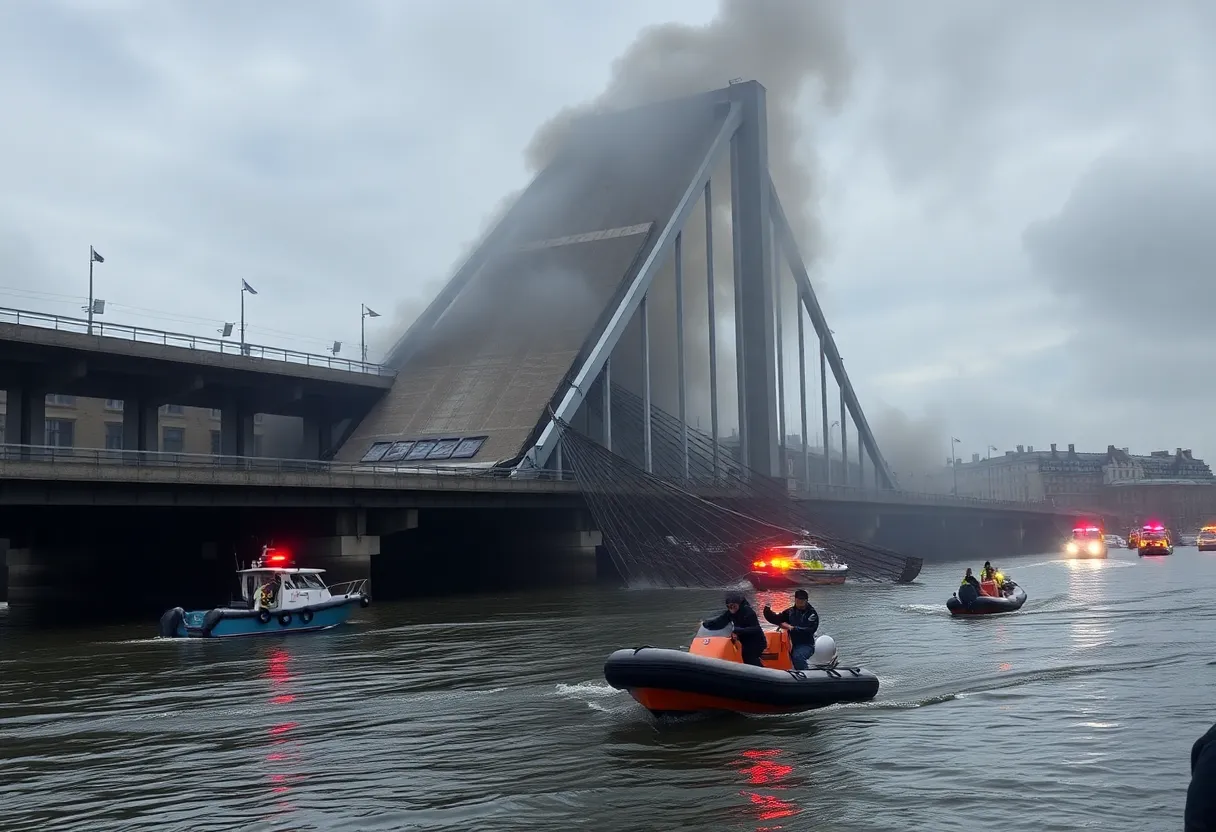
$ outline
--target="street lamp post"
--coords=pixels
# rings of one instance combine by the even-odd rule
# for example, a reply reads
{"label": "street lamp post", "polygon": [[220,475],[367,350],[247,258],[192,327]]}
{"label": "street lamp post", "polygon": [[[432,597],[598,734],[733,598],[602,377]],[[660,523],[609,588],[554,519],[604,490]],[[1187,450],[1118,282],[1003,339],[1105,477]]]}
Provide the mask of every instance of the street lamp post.
{"label": "street lamp post", "polygon": [[93,263],[104,263],[104,258],[90,245],[89,287],[89,293],[87,313],[87,333],[92,336],[93,328],[94,304],[94,282]]}
{"label": "street lamp post", "polygon": [[373,311],[364,304],[361,304],[361,360],[365,365],[367,362],[367,351],[365,329],[366,319],[370,317],[374,318],[380,316],[378,312]]}
{"label": "street lamp post", "polygon": [[241,298],[240,343],[241,354],[247,354],[247,347],[245,339],[246,330],[245,317],[245,294],[258,295],[257,291],[242,279]]}
{"label": "street lamp post", "polygon": [[951,437],[951,465],[953,476],[953,494],[956,498],[958,495],[957,468],[957,458],[955,454],[955,446],[961,443],[959,439]]}

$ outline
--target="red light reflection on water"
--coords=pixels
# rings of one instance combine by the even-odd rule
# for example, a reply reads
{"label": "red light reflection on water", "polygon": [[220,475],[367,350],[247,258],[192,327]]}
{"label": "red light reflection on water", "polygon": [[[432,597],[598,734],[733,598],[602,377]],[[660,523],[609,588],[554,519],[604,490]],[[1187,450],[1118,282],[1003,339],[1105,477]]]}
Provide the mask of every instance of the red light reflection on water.
{"label": "red light reflection on water", "polygon": [[[748,786],[766,786],[775,791],[787,790],[792,785],[785,779],[794,772],[793,766],[777,762],[775,758],[780,757],[784,752],[778,749],[756,749],[743,752],[743,763],[738,769],[746,777]],[[758,821],[766,822],[796,816],[801,810],[794,802],[782,799],[773,794],[764,794],[746,790],[741,793],[748,798]],[[782,829],[782,825],[757,827],[757,832],[771,832]]]}
{"label": "red light reflection on water", "polygon": [[[273,692],[268,701],[273,706],[290,706],[295,700],[295,695],[284,689],[295,679],[288,667],[292,655],[281,646],[274,646],[267,659],[267,667],[264,677],[269,680]],[[295,721],[288,720],[272,724],[268,730],[270,749],[264,759],[276,769],[299,757],[295,741],[289,736],[300,724]],[[276,771],[267,775],[274,804],[268,813],[267,820],[274,819],[282,821],[285,816],[295,811],[295,807],[287,800],[292,780],[300,779],[297,773]]]}

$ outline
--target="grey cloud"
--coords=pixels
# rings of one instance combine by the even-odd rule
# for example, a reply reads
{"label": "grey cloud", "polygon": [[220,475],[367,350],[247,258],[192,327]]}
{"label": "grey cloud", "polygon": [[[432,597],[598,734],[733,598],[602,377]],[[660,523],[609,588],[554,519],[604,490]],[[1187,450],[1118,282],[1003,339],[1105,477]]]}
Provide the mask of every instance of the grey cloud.
{"label": "grey cloud", "polygon": [[[1216,212],[1216,156],[1188,153],[1156,153],[1143,148],[1102,159],[1081,179],[1058,214],[1028,226],[1023,239],[1031,261],[1055,291],[1075,312],[1077,335],[1069,348],[1082,358],[1082,373],[1107,388],[1109,399],[1128,398],[1128,387],[1138,388],[1129,398],[1151,402],[1157,389],[1168,390],[1169,402],[1210,402],[1210,392],[1202,381],[1208,374],[1216,337],[1209,324],[1216,303],[1216,239],[1210,231],[1210,219]],[[1154,405],[1142,403],[1148,412]]]}
{"label": "grey cloud", "polygon": [[1146,308],[1168,305],[1174,321],[1200,322],[1206,319],[1216,300],[1216,236],[1212,233],[1211,218],[1216,215],[1216,155],[1156,153],[1147,148],[1139,154],[1102,158],[1078,183],[1058,215],[1032,224],[1023,237],[1031,262],[1046,275],[1058,293],[1081,300],[1086,307],[1131,314]]}
{"label": "grey cloud", "polygon": [[1187,69],[1210,77],[1215,63],[1206,45],[1216,34],[1216,6],[1185,1],[1146,4],[1135,0],[1082,0],[1066,3],[1038,0],[1016,4],[993,0],[943,0],[927,6],[862,0],[848,5],[849,30],[858,51],[867,57],[859,86],[878,103],[867,117],[863,140],[876,146],[901,187],[946,193],[956,209],[986,197],[1005,198],[1006,193],[993,193],[1004,157],[1049,149],[1043,146],[1076,134],[1125,129],[1149,122],[1166,123],[1188,118],[1196,101],[1170,55],[1187,54],[1194,63]]}

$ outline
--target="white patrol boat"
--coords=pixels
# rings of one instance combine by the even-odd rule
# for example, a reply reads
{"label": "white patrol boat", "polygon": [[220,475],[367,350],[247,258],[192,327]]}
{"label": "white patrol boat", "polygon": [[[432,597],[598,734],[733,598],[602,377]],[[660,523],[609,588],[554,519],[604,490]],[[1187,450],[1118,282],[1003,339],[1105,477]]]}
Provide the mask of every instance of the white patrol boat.
{"label": "white patrol boat", "polygon": [[160,618],[160,636],[166,638],[224,638],[313,632],[332,628],[346,621],[356,605],[366,608],[371,602],[366,578],[327,586],[321,577],[324,569],[295,567],[289,554],[264,546],[262,554],[249,568],[236,570],[241,595],[228,606],[189,612],[178,606],[169,610]]}

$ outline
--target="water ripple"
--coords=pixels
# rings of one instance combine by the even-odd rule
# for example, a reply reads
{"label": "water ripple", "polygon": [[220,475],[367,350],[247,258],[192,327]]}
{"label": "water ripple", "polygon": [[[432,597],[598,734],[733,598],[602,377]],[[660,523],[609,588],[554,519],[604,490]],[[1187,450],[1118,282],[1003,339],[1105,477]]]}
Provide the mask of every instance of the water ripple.
{"label": "water ripple", "polygon": [[[955,568],[929,566],[913,587],[846,586],[813,590],[813,600],[846,661],[870,667],[884,680],[876,701],[786,717],[697,716],[659,722],[602,680],[602,660],[618,646],[686,645],[696,621],[719,606],[721,592],[593,589],[378,605],[360,612],[358,623],[328,634],[279,641],[169,642],[143,637],[153,626],[43,635],[0,628],[0,803],[5,830],[377,830],[561,829],[593,824],[600,829],[860,830],[939,829],[968,817],[967,828],[1147,830],[1179,828],[1191,745],[1212,721],[1207,693],[1216,682],[1209,635],[1216,608],[1216,559],[1184,551],[1151,565],[1122,553],[1105,562],[1079,564],[1038,556],[1001,563],[1031,594],[1021,613],[998,619],[958,622],[945,614],[944,601],[958,584]],[[760,593],[760,602],[784,603],[783,593]],[[1034,794],[1031,804],[999,802]]]}

